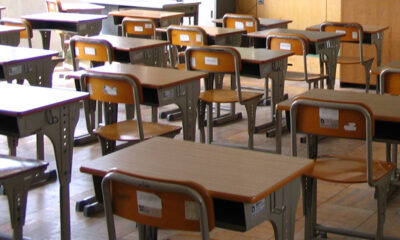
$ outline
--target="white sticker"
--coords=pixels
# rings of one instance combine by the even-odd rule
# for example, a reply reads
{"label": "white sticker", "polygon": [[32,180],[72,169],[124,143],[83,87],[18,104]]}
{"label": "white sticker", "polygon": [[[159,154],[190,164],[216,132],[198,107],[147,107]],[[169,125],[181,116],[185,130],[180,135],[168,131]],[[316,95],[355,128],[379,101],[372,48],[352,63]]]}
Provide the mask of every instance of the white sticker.
{"label": "white sticker", "polygon": [[202,40],[202,38],[200,34],[196,34],[196,42],[201,42]]}
{"label": "white sticker", "polygon": [[254,217],[258,215],[260,213],[264,211],[265,211],[265,199],[263,199],[258,202],[252,205],[251,214],[252,217]]}
{"label": "white sticker", "polygon": [[14,66],[9,68],[8,73],[10,76],[17,75],[22,73],[22,65],[17,65],[19,66]]}
{"label": "white sticker", "polygon": [[142,26],[134,26],[134,31],[137,32],[143,32],[143,30],[144,30]]}
{"label": "white sticker", "polygon": [[84,53],[87,55],[96,55],[96,51],[95,48],[87,47],[84,48]]}
{"label": "white sticker", "polygon": [[344,130],[349,131],[355,131],[357,130],[356,123],[354,122],[350,122],[346,125],[344,125]]}
{"label": "white sticker", "polygon": [[251,21],[246,21],[245,23],[246,27],[253,27],[254,25],[255,24]]}
{"label": "white sticker", "polygon": [[200,207],[198,203],[193,201],[185,201],[185,219],[192,220],[199,220],[200,218]]}
{"label": "white sticker", "polygon": [[209,65],[219,66],[218,65],[218,58],[214,57],[205,57],[204,60],[204,64]]}
{"label": "white sticker", "polygon": [[346,34],[346,31],[344,30],[336,30],[336,33],[345,34]]}
{"label": "white sticker", "polygon": [[358,32],[352,32],[352,37],[353,39],[357,39],[358,37]]}
{"label": "white sticker", "polygon": [[290,43],[286,43],[282,42],[281,44],[280,42],[280,49],[283,50],[291,50],[291,44]]}
{"label": "white sticker", "polygon": [[103,89],[104,93],[105,94],[115,96],[117,95],[117,88],[115,87],[105,85]]}
{"label": "white sticker", "polygon": [[154,194],[140,191],[136,191],[137,195],[138,211],[141,214],[154,217],[161,217],[162,203],[161,198]]}
{"label": "white sticker", "polygon": [[193,56],[191,59],[191,66],[195,68],[196,66],[196,60]]}
{"label": "white sticker", "polygon": [[190,39],[189,35],[185,34],[181,34],[180,37],[180,41],[185,42],[189,42]]}
{"label": "white sticker", "polygon": [[235,28],[238,29],[244,29],[244,26],[243,22],[237,21],[235,23]]}
{"label": "white sticker", "polygon": [[50,4],[49,7],[51,11],[56,11],[56,7],[55,4]]}
{"label": "white sticker", "polygon": [[153,25],[151,24],[145,24],[145,28],[148,29],[154,28],[153,27]]}
{"label": "white sticker", "polygon": [[337,109],[321,108],[319,108],[320,126],[322,128],[338,128],[339,112]]}
{"label": "white sticker", "polygon": [[75,55],[78,56],[79,54],[79,48],[77,47],[75,47]]}

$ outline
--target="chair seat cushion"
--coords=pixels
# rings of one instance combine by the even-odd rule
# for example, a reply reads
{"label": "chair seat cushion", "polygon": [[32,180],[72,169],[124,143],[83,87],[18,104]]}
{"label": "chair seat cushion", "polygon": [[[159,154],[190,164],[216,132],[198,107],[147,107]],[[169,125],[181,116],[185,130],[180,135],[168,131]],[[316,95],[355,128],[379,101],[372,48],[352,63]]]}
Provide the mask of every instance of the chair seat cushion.
{"label": "chair seat cushion", "polygon": [[[140,139],[137,128],[137,120],[127,120],[123,121],[101,127],[95,130],[95,133],[104,138],[109,140],[120,141],[140,141]],[[180,133],[182,127],[178,126],[157,123],[147,122],[143,122],[144,139],[147,139],[158,136],[174,136]]]}
{"label": "chair seat cushion", "polygon": [[[294,72],[288,71],[286,74],[285,80],[296,81],[305,81],[304,72]],[[308,81],[312,82],[313,81],[317,81],[328,78],[327,77],[327,75],[321,74],[308,73]]]}
{"label": "chair seat cushion", "polygon": [[[323,156],[315,160],[315,164],[312,170],[306,174],[311,177],[327,181],[342,183],[366,183],[367,179],[366,170],[367,168],[365,159],[352,159],[347,157],[329,156]],[[373,161],[373,180],[376,181],[380,179],[386,175],[392,172],[395,168],[395,164],[382,161]]]}
{"label": "chair seat cushion", "polygon": [[[200,93],[199,99],[206,102],[225,103],[231,103],[238,102],[238,94],[235,90],[219,89],[217,90],[208,90]],[[261,98],[263,94],[261,93],[252,92],[248,92],[242,91],[242,99],[243,101],[247,101],[256,98]]]}
{"label": "chair seat cushion", "polygon": [[[360,57],[354,56],[356,57],[348,56],[339,56],[337,60],[337,63],[342,64],[358,64],[362,63],[360,61]],[[370,57],[372,58],[365,58],[364,60],[365,62],[372,61],[373,61],[374,58]]]}

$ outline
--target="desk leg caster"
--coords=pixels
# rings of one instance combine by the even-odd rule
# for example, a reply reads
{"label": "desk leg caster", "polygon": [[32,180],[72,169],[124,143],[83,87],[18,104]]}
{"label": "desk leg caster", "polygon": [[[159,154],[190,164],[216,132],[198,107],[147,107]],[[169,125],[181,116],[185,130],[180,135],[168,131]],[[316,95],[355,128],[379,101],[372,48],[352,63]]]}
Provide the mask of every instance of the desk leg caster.
{"label": "desk leg caster", "polygon": [[159,114],[159,118],[163,119],[168,118],[169,115],[179,113],[182,111],[178,108],[175,109],[163,112],[160,112]]}
{"label": "desk leg caster", "polygon": [[182,113],[180,110],[179,112],[175,112],[175,113],[168,114],[167,119],[169,121],[174,121],[181,120],[182,118]]}
{"label": "desk leg caster", "polygon": [[96,202],[93,203],[85,206],[84,205],[83,214],[86,217],[93,217],[95,215],[104,211],[104,207],[102,203]]}
{"label": "desk leg caster", "polygon": [[92,197],[88,197],[80,201],[76,202],[76,204],[75,208],[77,212],[83,212],[83,211],[85,207],[86,206],[91,204],[97,202],[97,200],[96,196],[90,196]]}
{"label": "desk leg caster", "polygon": [[93,135],[88,134],[80,136],[79,136],[74,139],[73,146],[82,146],[93,143],[98,141],[98,139],[96,135]]}

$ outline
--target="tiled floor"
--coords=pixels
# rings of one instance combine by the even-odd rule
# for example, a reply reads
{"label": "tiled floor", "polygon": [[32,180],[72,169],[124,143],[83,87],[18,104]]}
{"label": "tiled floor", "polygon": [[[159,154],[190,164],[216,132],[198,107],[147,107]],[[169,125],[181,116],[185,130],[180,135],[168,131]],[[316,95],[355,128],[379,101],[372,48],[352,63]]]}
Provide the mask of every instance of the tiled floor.
{"label": "tiled floor", "polygon": [[[374,199],[373,189],[369,188],[366,184],[356,185],[349,185],[326,183],[321,182],[318,186],[318,218],[320,222],[336,226],[341,226],[373,233],[376,227],[376,203]],[[74,156],[71,189],[71,219],[72,239],[107,239],[107,232],[103,213],[91,218],[84,218],[81,213],[75,211],[75,202],[93,194],[91,177],[79,172],[79,167],[83,161],[89,161],[101,156],[99,144],[93,144],[87,146],[74,148]],[[33,239],[59,239],[59,184],[55,182],[29,191],[27,215],[24,230],[25,235]],[[212,231],[212,236],[217,239],[253,240],[274,239],[273,229],[268,221],[244,233],[235,232],[217,228]],[[215,141],[223,143],[233,143],[247,146],[247,122],[245,114],[244,119],[234,124],[215,128]],[[351,155],[363,156],[364,152],[362,142],[354,141],[325,139],[320,142],[320,153],[339,153]],[[389,200],[385,226],[385,234],[400,237],[400,194],[396,193]],[[137,239],[135,224],[126,220],[118,219],[117,228],[118,234],[123,239]],[[35,138],[28,137],[20,140],[18,151],[19,156],[35,158]],[[0,231],[10,233],[8,206],[5,196],[0,196]],[[264,134],[255,134],[255,146],[266,149],[273,149],[275,143],[273,138],[266,138]],[[297,214],[295,239],[303,239],[303,232],[304,220],[300,203]],[[306,90],[305,85],[297,83],[286,83],[286,90],[291,96]],[[257,123],[261,123],[269,119],[270,107],[259,107],[257,113]],[[45,160],[50,162],[50,169],[54,169],[54,154],[50,143],[46,138]],[[374,142],[374,156],[379,159],[384,160],[385,154],[384,144]],[[177,232],[169,231],[160,231],[160,239],[187,239],[186,237],[178,238]],[[290,155],[289,135],[285,133],[283,141],[283,155]],[[62,79],[55,79],[55,87],[73,87],[72,83]],[[0,137],[0,154],[7,154],[6,137]],[[76,135],[84,133],[84,122],[81,113],[81,119],[78,124]],[[328,235],[329,239],[352,239],[345,237]],[[299,155],[305,156],[305,146],[301,145]],[[263,80],[246,79],[250,82],[258,81],[257,85],[262,86]],[[149,109],[144,108],[145,119],[149,119]],[[238,110],[244,113],[243,109],[239,107]],[[176,137],[181,140],[182,135]],[[180,124],[178,121],[172,124]]]}

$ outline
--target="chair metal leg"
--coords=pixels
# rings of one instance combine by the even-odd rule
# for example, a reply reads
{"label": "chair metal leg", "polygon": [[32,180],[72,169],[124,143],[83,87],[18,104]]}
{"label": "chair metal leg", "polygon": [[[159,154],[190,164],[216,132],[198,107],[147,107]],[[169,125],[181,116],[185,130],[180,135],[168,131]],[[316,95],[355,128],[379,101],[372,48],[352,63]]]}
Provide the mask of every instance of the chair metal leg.
{"label": "chair metal leg", "polygon": [[205,113],[206,103],[203,101],[199,100],[198,103],[198,126],[200,133],[200,141],[201,143],[205,143],[205,132],[204,128],[205,124],[204,125],[205,119]]}
{"label": "chair metal leg", "polygon": [[372,65],[372,61],[368,61],[363,64],[365,72],[366,80],[366,93],[370,92],[369,91],[370,83],[370,72]]}
{"label": "chair metal leg", "polygon": [[305,218],[304,237],[304,239],[313,239],[315,235],[315,227],[317,223],[316,213],[316,209],[317,193],[316,195],[317,187],[317,180],[313,178],[305,176],[303,176],[302,179],[303,202],[303,210]]}
{"label": "chair metal leg", "polygon": [[377,197],[377,221],[376,238],[374,239],[381,240],[383,239],[383,231],[384,227],[386,210],[387,206],[387,200],[390,183],[391,176],[389,175],[390,176],[386,176],[382,179],[381,179],[380,183],[375,186],[375,189]]}
{"label": "chair metal leg", "polygon": [[210,144],[213,140],[213,116],[212,103],[207,103],[207,143]]}
{"label": "chair metal leg", "polygon": [[249,149],[253,149],[254,145],[254,138],[255,124],[256,114],[256,110],[258,103],[259,99],[257,97],[255,100],[250,102],[245,105],[247,113],[248,121],[248,133],[249,137],[248,142],[248,147]]}

